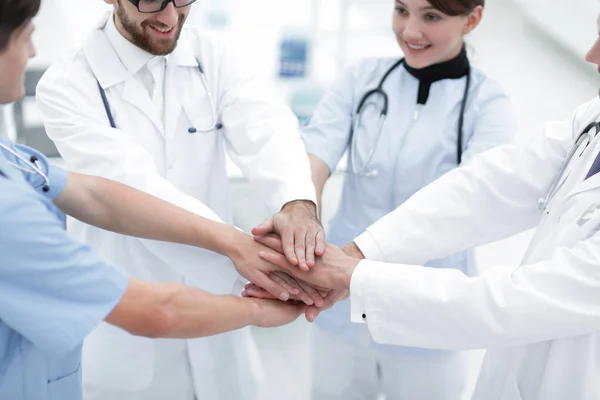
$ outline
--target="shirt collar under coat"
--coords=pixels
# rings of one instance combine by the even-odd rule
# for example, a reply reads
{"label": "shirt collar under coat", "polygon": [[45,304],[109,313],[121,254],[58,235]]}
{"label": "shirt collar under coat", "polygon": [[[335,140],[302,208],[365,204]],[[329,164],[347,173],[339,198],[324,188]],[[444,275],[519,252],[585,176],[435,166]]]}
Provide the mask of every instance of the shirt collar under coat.
{"label": "shirt collar under coat", "polygon": [[[93,72],[103,89],[125,81],[134,76],[154,56],[131,43],[119,33],[113,21],[113,12],[106,12],[84,45],[83,50]],[[176,49],[167,57],[167,63],[185,67],[196,67],[198,63],[191,44],[184,29],[181,34]]]}
{"label": "shirt collar under coat", "polygon": [[464,45],[458,56],[448,61],[432,65],[428,67],[420,69],[416,69],[410,66],[405,61],[403,64],[405,69],[414,77],[419,80],[419,88],[417,100],[417,104],[426,104],[428,99],[431,86],[434,82],[446,79],[459,79],[467,75],[470,70],[470,64]]}

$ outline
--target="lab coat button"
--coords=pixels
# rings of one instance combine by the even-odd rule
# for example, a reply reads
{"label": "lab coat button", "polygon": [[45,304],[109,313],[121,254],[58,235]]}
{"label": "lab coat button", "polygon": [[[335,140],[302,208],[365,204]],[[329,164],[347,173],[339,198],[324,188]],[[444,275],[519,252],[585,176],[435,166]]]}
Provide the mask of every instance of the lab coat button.
{"label": "lab coat button", "polygon": [[362,315],[362,319],[366,319],[367,318],[366,314],[363,313]]}

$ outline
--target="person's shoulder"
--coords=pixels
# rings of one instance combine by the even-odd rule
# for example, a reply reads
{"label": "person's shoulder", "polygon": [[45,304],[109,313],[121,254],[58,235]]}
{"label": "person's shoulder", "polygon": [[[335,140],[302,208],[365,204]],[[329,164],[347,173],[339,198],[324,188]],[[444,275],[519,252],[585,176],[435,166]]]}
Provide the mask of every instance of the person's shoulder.
{"label": "person's shoulder", "polygon": [[196,51],[208,52],[217,54],[222,52],[233,40],[225,33],[216,32],[203,29],[195,25],[184,27],[181,34],[178,45],[185,45],[190,46]]}
{"label": "person's shoulder", "polygon": [[26,184],[19,180],[9,179],[3,172],[0,176],[0,193],[6,193],[7,195],[0,196],[0,217],[5,222],[0,225],[9,224],[9,218],[13,217],[18,218],[23,217],[25,214],[19,214],[39,201],[34,191]]}
{"label": "person's shoulder", "polygon": [[506,94],[506,92],[502,85],[496,79],[489,76],[483,71],[476,67],[471,67],[471,83],[473,90],[483,94],[489,95]]}
{"label": "person's shoulder", "polygon": [[62,85],[67,85],[75,80],[75,78],[85,74],[92,76],[93,74],[82,48],[78,48],[62,53],[52,62],[43,75],[38,84],[38,90],[44,90],[47,86]]}
{"label": "person's shoulder", "polygon": [[499,101],[504,102],[508,101],[511,102],[511,99],[508,93],[502,85],[495,79],[489,76],[484,72],[478,68],[472,67],[470,72],[471,76],[471,87],[469,91],[469,95],[472,100],[471,102],[472,106],[477,112],[482,107],[486,105],[490,106]]}

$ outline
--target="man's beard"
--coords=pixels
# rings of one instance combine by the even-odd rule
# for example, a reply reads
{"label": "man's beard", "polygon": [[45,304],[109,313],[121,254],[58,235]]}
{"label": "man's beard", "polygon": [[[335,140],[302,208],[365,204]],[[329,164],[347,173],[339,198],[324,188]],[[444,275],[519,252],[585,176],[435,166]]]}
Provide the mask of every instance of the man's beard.
{"label": "man's beard", "polygon": [[[175,50],[185,19],[184,15],[179,16],[179,19],[175,27],[172,28],[177,30],[176,31],[174,39],[158,40],[153,40],[149,35],[144,32],[144,28],[151,29],[149,21],[144,21],[139,28],[129,19],[124,9],[118,0],[119,5],[116,10],[116,16],[121,23],[124,29],[129,35],[133,44],[151,54],[156,55],[166,55],[171,53]],[[158,22],[153,22],[152,24],[159,27],[160,23]]]}

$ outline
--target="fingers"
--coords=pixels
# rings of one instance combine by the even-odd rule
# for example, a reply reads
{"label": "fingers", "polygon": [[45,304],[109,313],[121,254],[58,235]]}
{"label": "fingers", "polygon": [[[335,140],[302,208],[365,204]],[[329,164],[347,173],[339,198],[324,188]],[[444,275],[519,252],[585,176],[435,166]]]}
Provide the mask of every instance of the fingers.
{"label": "fingers", "polygon": [[272,280],[279,284],[283,287],[292,295],[297,295],[301,293],[300,287],[296,284],[294,279],[290,279],[282,273],[281,275],[276,272],[269,275]]}
{"label": "fingers", "polygon": [[306,247],[307,233],[307,229],[303,227],[300,227],[295,230],[294,237],[294,248],[295,256],[298,260],[298,264],[301,270],[306,271],[310,270],[307,264],[306,259]]}
{"label": "fingers", "polygon": [[251,232],[255,236],[263,236],[275,230],[273,217],[271,217],[257,227],[253,228]]}
{"label": "fingers", "polygon": [[260,272],[251,280],[254,282],[276,298],[283,301],[287,301],[290,297],[290,293],[281,285],[270,278],[267,274]]}
{"label": "fingers", "polygon": [[293,269],[290,265],[285,255],[278,253],[269,252],[265,251],[259,251],[259,257],[264,260],[268,262],[285,270],[290,271]]}
{"label": "fingers", "polygon": [[276,235],[272,235],[266,234],[268,235],[260,236],[256,236],[254,237],[255,241],[276,251],[280,253],[283,253],[283,249],[282,242],[280,237]]}
{"label": "fingers", "polygon": [[299,264],[298,260],[295,253],[294,240],[294,230],[290,228],[285,228],[281,236],[282,245],[283,249],[283,253],[289,262],[291,264],[295,266]]}
{"label": "fingers", "polygon": [[270,299],[277,300],[277,298],[273,296],[268,292],[262,288],[257,286],[253,284],[249,284],[241,293],[242,297],[250,297],[262,299]]}
{"label": "fingers", "polygon": [[317,256],[321,256],[324,254],[326,246],[326,240],[325,233],[322,227],[319,231],[316,236],[316,240],[315,253]]}
{"label": "fingers", "polygon": [[308,267],[313,267],[315,264],[315,249],[317,237],[317,230],[311,229],[306,236],[306,263]]}
{"label": "fingers", "polygon": [[[312,303],[317,307],[322,307],[325,303],[324,296],[321,295],[320,292],[311,286],[301,281],[297,281],[297,283],[308,296],[312,299]],[[307,303],[309,305],[313,305],[308,303]]]}
{"label": "fingers", "polygon": [[315,320],[321,312],[330,308],[337,302],[345,299],[348,295],[348,290],[332,290],[325,299],[325,303],[322,307],[310,306],[306,309],[305,313],[305,317],[308,322],[314,322]]}
{"label": "fingers", "polygon": [[[315,301],[311,295],[307,291],[304,287],[302,287],[300,283],[290,276],[284,273],[275,272],[271,275],[275,275],[272,279],[280,279],[281,281],[285,281],[287,285],[288,285],[296,290],[293,297],[299,299],[307,305],[311,305],[315,304]],[[318,296],[320,300],[320,302],[324,302],[322,297]]]}

